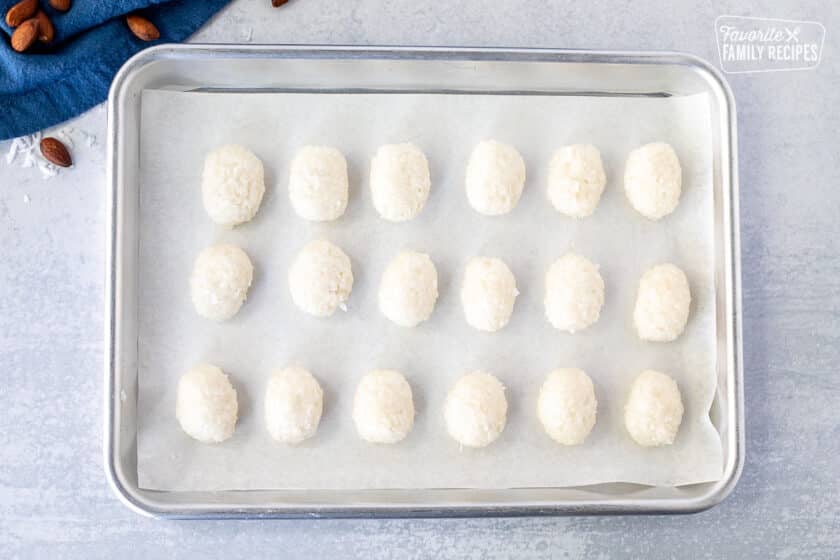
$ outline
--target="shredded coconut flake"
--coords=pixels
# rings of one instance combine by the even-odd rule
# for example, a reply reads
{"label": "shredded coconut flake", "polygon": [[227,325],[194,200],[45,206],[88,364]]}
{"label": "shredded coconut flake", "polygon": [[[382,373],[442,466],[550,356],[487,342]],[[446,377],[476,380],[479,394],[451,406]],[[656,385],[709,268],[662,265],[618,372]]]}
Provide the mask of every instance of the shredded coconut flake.
{"label": "shredded coconut flake", "polygon": [[[43,132],[37,132],[33,134],[13,139],[5,156],[6,164],[11,165],[16,163],[23,168],[37,168],[45,180],[56,176],[61,172],[60,168],[49,162],[43,157],[40,151],[40,142],[43,136]],[[96,136],[85,131],[68,126],[60,129],[53,134],[69,147],[74,148],[80,139],[89,147],[94,147],[97,143]]]}
{"label": "shredded coconut flake", "polygon": [[9,150],[6,155],[6,160],[7,164],[11,165],[15,160],[17,156],[18,152],[20,148],[20,141],[17,137],[11,143]]}

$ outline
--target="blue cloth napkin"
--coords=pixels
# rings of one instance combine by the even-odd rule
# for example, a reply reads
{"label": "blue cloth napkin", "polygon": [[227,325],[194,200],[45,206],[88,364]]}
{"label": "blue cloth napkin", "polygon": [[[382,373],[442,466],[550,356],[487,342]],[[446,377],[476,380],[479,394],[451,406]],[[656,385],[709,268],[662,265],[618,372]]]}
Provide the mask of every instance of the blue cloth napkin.
{"label": "blue cloth napkin", "polygon": [[[56,34],[53,42],[48,46],[37,45],[25,53],[17,53],[11,48],[9,40],[12,31],[3,20],[0,26],[7,35],[0,43],[0,140],[29,134],[73,117],[106,99],[113,76],[124,62],[135,53],[152,45],[165,42],[180,42],[192,34],[230,0],[74,0],[71,9],[64,14],[53,10],[46,0],[40,0],[41,7],[53,22]],[[160,31],[160,40],[145,43],[134,36],[127,27],[123,15],[135,11],[152,21]],[[3,15],[18,0],[0,0]]]}

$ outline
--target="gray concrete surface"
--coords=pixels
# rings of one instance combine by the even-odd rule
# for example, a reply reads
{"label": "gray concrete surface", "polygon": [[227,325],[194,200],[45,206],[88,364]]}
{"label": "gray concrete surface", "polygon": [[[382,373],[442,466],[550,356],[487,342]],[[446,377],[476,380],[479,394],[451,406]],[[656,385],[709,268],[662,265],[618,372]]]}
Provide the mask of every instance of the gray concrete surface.
{"label": "gray concrete surface", "polygon": [[[739,111],[747,436],[747,466],[735,492],[722,506],[694,516],[358,521],[162,522],[143,518],[127,510],[108,490],[101,467],[101,426],[104,211],[104,146],[77,147],[77,167],[55,179],[43,180],[37,170],[0,162],[0,558],[266,557],[294,558],[367,557],[699,558],[836,557],[840,554],[840,379],[837,369],[840,353],[840,174],[838,170],[840,114],[838,31],[840,12],[832,0],[683,1],[585,2],[392,0],[388,1],[294,0],[284,9],[270,10],[268,0],[238,0],[193,39],[218,42],[313,43],[513,46],[683,50],[717,61],[713,22],[719,14],[733,14],[822,21],[828,31],[821,66],[811,71],[730,76]],[[99,107],[70,124],[104,139],[105,112]]]}

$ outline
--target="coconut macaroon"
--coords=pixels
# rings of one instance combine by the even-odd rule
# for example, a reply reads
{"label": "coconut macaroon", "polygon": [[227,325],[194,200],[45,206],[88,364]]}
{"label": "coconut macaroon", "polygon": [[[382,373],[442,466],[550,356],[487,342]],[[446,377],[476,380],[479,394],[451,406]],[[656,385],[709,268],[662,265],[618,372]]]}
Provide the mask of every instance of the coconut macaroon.
{"label": "coconut macaroon", "polygon": [[295,305],[303,311],[317,317],[330,317],[338,307],[346,311],[345,304],[352,290],[354,280],[350,259],[340,248],[326,240],[316,240],[306,245],[295,258],[290,268],[288,276],[290,292]]}
{"label": "coconut macaroon", "polygon": [[635,327],[641,340],[667,342],[677,339],[684,330],[688,319],[691,301],[690,288],[685,274],[678,266],[668,263],[655,266],[646,271],[641,278],[633,314]]}
{"label": "coconut macaroon", "polygon": [[444,407],[444,415],[449,435],[463,446],[474,447],[485,447],[497,439],[505,427],[508,407],[502,383],[491,374],[481,371],[476,371],[465,375],[458,380],[448,393]]}
{"label": "coconut macaroon", "polygon": [[253,266],[247,254],[240,248],[231,244],[220,244],[205,248],[195,260],[190,280],[190,292],[193,305],[197,313],[206,318],[217,321],[223,321],[231,318],[238,312],[244,302],[253,279]]}
{"label": "coconut macaroon", "polygon": [[299,216],[307,220],[319,222],[335,220],[344,214],[348,203],[349,193],[348,173],[346,160],[342,153],[335,148],[326,146],[305,146],[298,151],[291,163],[289,179],[289,195],[292,207]]}
{"label": "coconut macaroon", "polygon": [[431,184],[428,161],[423,152],[416,145],[409,143],[382,145],[371,160],[370,183],[373,205],[383,219],[393,222],[402,222],[410,220],[417,216],[423,208],[429,196]]}
{"label": "coconut macaroon", "polygon": [[438,282],[437,271],[429,255],[417,252],[403,251],[388,264],[382,277],[378,296],[379,308],[383,315],[396,324],[405,327],[413,327],[429,318],[433,312],[438,296]]}
{"label": "coconut macaroon", "polygon": [[576,368],[565,368],[555,370],[549,373],[540,390],[537,407],[538,416],[547,434],[558,443],[565,445],[577,445],[582,444],[595,425],[597,412],[597,402],[592,381],[584,371]]}
{"label": "coconut macaroon", "polygon": [[544,306],[547,319],[555,328],[572,333],[585,329],[597,321],[604,302],[604,282],[596,265],[584,257],[573,253],[567,253],[552,264],[546,273]]}
{"label": "coconut macaroon", "polygon": [[218,367],[207,364],[200,364],[191,369],[182,376],[178,384],[176,402],[176,417],[184,432],[194,439],[204,443],[219,443],[231,437],[234,432],[238,412],[237,395],[226,374]]}
{"label": "coconut macaroon", "polygon": [[301,367],[290,367],[274,371],[267,385],[264,401],[264,417],[266,428],[273,439],[281,443],[297,444],[315,435],[322,415],[323,405],[323,391],[319,383],[309,371]]}
{"label": "coconut macaroon", "polygon": [[574,218],[581,218],[591,216],[598,205],[606,183],[606,176],[600,154],[597,148],[591,145],[578,144],[562,147],[556,151],[549,164],[547,191],[548,199],[557,211]]}
{"label": "coconut macaroon", "polygon": [[624,412],[625,427],[634,441],[643,446],[657,446],[673,444],[680,426],[684,411],[679,389],[675,381],[666,374],[653,370],[645,370],[636,378],[631,387]]}
{"label": "coconut macaroon", "polygon": [[624,186],[627,197],[633,207],[644,216],[652,220],[658,220],[674,211],[678,204],[681,196],[682,174],[680,163],[675,151],[669,144],[658,142],[644,145],[632,151],[627,158],[624,179]]}
{"label": "coconut macaroon", "polygon": [[526,177],[525,163],[517,150],[512,146],[492,140],[479,142],[472,152],[466,171],[466,191],[469,203],[477,212],[489,216],[496,216],[509,213],[518,203],[522,193]]}
{"label": "coconut macaroon", "polygon": [[486,257],[474,257],[468,262],[465,270],[461,292],[462,305],[467,323],[479,330],[487,332],[495,332],[507,325],[511,317],[516,298],[519,294],[514,275],[506,264],[501,259]]}
{"label": "coconut macaroon", "polygon": [[365,375],[361,380],[356,389],[353,406],[353,419],[359,436],[364,440],[372,443],[389,444],[397,443],[405,438],[413,427],[415,412],[411,387],[400,372],[393,370],[374,370]]}
{"label": "coconut macaroon", "polygon": [[204,207],[210,218],[218,224],[231,227],[251,220],[259,209],[265,190],[263,163],[254,153],[239,145],[225,145],[207,154],[204,164],[202,179],[202,194]]}

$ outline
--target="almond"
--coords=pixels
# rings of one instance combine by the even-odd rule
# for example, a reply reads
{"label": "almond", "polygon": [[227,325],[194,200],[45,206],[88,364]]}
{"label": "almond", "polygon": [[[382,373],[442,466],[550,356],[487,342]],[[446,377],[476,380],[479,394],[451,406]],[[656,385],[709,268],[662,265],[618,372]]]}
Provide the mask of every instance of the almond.
{"label": "almond", "polygon": [[38,8],[38,0],[22,0],[11,7],[6,14],[6,22],[12,29],[17,27],[26,20],[34,16]]}
{"label": "almond", "polygon": [[289,1],[287,0],[272,0],[272,6],[275,7],[279,7],[287,3]]}
{"label": "almond", "polygon": [[14,50],[18,52],[24,52],[34,43],[38,36],[38,18],[30,18],[19,25],[12,34],[11,41],[11,45]]}
{"label": "almond", "polygon": [[136,37],[144,41],[152,41],[157,39],[161,36],[157,28],[151,21],[144,17],[136,14],[126,16],[126,22],[129,28]]}
{"label": "almond", "polygon": [[37,13],[36,18],[38,22],[38,40],[46,44],[52,42],[55,33],[53,24],[47,15],[40,9]]}
{"label": "almond", "polygon": [[71,0],[49,0],[50,6],[56,10],[61,12],[65,12],[69,10],[71,6]]}
{"label": "almond", "polygon": [[40,143],[40,150],[45,159],[54,164],[61,167],[70,167],[72,164],[72,159],[67,149],[63,143],[54,137],[44,137]]}

